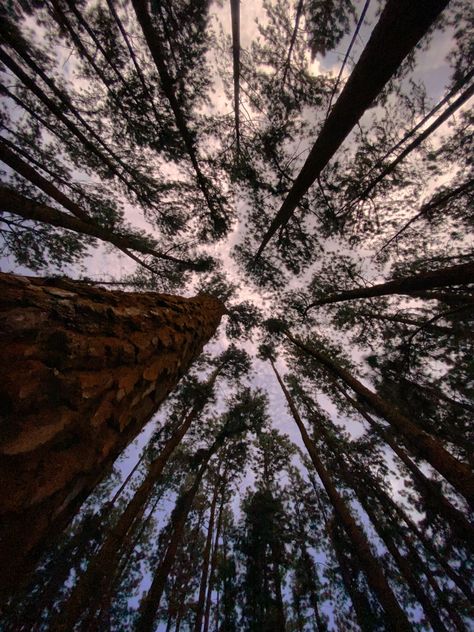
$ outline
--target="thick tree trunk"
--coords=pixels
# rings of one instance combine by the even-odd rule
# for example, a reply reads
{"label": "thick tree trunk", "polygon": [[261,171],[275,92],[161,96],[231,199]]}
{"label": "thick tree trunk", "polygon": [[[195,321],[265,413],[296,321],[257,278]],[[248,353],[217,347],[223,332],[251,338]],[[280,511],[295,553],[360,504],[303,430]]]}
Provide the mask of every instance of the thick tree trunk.
{"label": "thick tree trunk", "polygon": [[452,456],[435,438],[419,428],[416,424],[399,412],[397,408],[366,387],[348,371],[324,353],[302,342],[286,330],[285,335],[295,345],[313,357],[333,375],[341,379],[365,401],[401,435],[407,444],[421,457],[431,464],[463,496],[470,505],[474,505],[474,474],[469,466]]}
{"label": "thick tree trunk", "polygon": [[64,527],[119,454],[139,432],[186,371],[215,331],[225,310],[221,302],[207,295],[188,299],[166,295],[109,291],[66,280],[30,278],[0,273],[0,402],[3,424],[0,446],[0,477],[3,491],[0,502],[2,544],[0,551],[0,586],[13,590],[26,569],[42,551],[47,540]]}
{"label": "thick tree trunk", "polygon": [[474,284],[474,263],[469,262],[436,270],[420,273],[379,284],[347,290],[331,295],[313,302],[307,307],[306,311],[315,307],[351,300],[399,294],[412,295],[417,296],[416,292],[459,285]]}
{"label": "thick tree trunk", "polygon": [[322,128],[319,135],[290,191],[264,237],[258,251],[258,257],[280,226],[284,226],[291,217],[300,201],[328,163],[362,115],[367,110],[406,57],[426,33],[447,4],[448,0],[422,0],[415,2],[408,0],[388,0],[366,46]]}
{"label": "thick tree trunk", "polygon": [[400,606],[386,578],[381,565],[372,552],[365,534],[356,522],[343,498],[339,493],[328,471],[320,458],[315,445],[309,436],[293,400],[277,370],[273,362],[271,362],[275,374],[284,394],[293,417],[298,427],[304,444],[322,483],[338,517],[353,545],[370,587],[372,588],[386,614],[386,619],[389,629],[399,632],[403,630],[409,632],[412,628],[404,612]]}

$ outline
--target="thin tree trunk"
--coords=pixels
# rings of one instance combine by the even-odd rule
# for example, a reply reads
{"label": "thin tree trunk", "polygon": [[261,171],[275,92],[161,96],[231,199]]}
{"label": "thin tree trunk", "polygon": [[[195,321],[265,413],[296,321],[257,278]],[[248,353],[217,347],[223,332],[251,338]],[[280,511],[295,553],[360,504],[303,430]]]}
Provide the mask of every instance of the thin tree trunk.
{"label": "thin tree trunk", "polygon": [[[214,528],[215,517],[219,488],[219,481],[218,477],[215,484],[211,503],[208,527],[202,562],[200,583],[199,590],[198,599],[196,607],[196,616],[194,624],[194,632],[201,632],[203,619],[206,595],[206,590],[209,570],[209,566]],[[217,478],[219,475],[217,471]]]}
{"label": "thin tree trunk", "polygon": [[275,592],[276,610],[276,632],[285,632],[286,628],[286,621],[283,600],[281,581],[278,559],[274,542],[270,543],[271,555],[271,559],[272,573]]}
{"label": "thin tree trunk", "polygon": [[445,204],[451,200],[456,198],[471,190],[474,186],[474,179],[470,179],[459,186],[439,195],[421,207],[419,211],[398,230],[396,234],[387,241],[384,244],[377,252],[377,255],[390,245],[393,241],[397,240],[406,229],[413,223],[420,218],[426,216],[433,211],[440,208],[443,208]]}
{"label": "thin tree trunk", "polygon": [[4,428],[0,449],[0,474],[3,492],[0,501],[1,526],[0,585],[7,592],[15,590],[18,583],[27,581],[29,570],[50,539],[61,530],[119,454],[135,437],[190,366],[215,331],[225,310],[221,302],[207,295],[189,299],[153,293],[129,293],[105,290],[70,280],[31,278],[0,273],[0,336],[1,342],[0,391]]}
{"label": "thin tree trunk", "polygon": [[392,450],[412,475],[415,485],[425,500],[427,506],[438,514],[442,519],[446,520],[455,534],[468,546],[473,546],[474,540],[474,526],[467,519],[463,513],[453,505],[443,494],[438,485],[426,476],[409,457],[403,448],[399,446],[389,429],[384,428],[371,417],[357,401],[349,395],[345,389],[334,382],[334,384],[355,409],[359,412],[372,428]]}
{"label": "thin tree trunk", "polygon": [[411,626],[404,612],[400,606],[386,578],[380,563],[373,554],[365,534],[356,522],[344,500],[337,490],[327,470],[319,456],[315,445],[309,436],[293,400],[277,370],[272,360],[271,362],[274,372],[284,394],[293,417],[298,427],[304,444],[322,483],[330,499],[335,511],[354,547],[357,552],[358,558],[367,578],[369,585],[377,596],[380,603],[385,612],[388,628],[398,632],[402,630],[411,631]]}
{"label": "thin tree trunk", "polygon": [[415,292],[460,285],[468,285],[474,283],[474,263],[469,262],[431,271],[424,272],[374,285],[347,290],[326,297],[313,302],[306,308],[306,312],[311,308],[350,300],[392,295],[397,294],[406,294],[416,296]]}
{"label": "thin tree trunk", "polygon": [[132,235],[118,235],[107,229],[97,225],[91,217],[86,221],[26,197],[6,186],[0,186],[0,206],[1,210],[17,215],[25,219],[39,222],[66,229],[76,233],[92,237],[114,245],[130,257],[129,250],[134,250],[189,269],[197,268],[197,264],[187,260],[182,260],[160,252],[144,244],[143,240]]}
{"label": "thin tree trunk", "polygon": [[215,204],[211,197],[206,179],[200,168],[194,143],[185,118],[177,99],[174,90],[173,80],[168,71],[166,66],[164,52],[158,35],[153,25],[147,6],[147,0],[132,0],[132,4],[137,18],[160,77],[162,90],[168,100],[175,119],[176,125],[182,138],[196,175],[196,179],[200,189],[205,199],[212,216],[214,216],[216,212]]}
{"label": "thin tree trunk", "polygon": [[433,133],[453,114],[473,96],[474,92],[474,85],[470,85],[431,125],[414,140],[390,163],[386,166],[378,176],[370,183],[366,187],[358,197],[358,199],[366,199],[375,187],[386,177],[395,170],[398,165],[427,138]]}
{"label": "thin tree trunk", "polygon": [[[440,618],[436,609],[420,583],[420,579],[415,576],[409,562],[399,550],[397,545],[390,535],[386,526],[382,524],[368,500],[366,490],[361,490],[354,475],[348,468],[335,443],[326,431],[322,424],[318,424],[318,431],[322,436],[325,442],[335,455],[338,465],[339,472],[345,484],[354,491],[362,507],[368,516],[376,531],[394,560],[404,580],[420,604],[434,632],[448,632]],[[364,487],[369,484],[369,480],[365,480]],[[370,480],[371,488],[374,483]]]}
{"label": "thin tree trunk", "polygon": [[293,344],[313,357],[332,374],[340,378],[351,388],[397,431],[412,448],[423,458],[431,464],[462,495],[470,505],[474,505],[474,475],[469,466],[461,462],[444,449],[441,443],[403,415],[391,404],[366,387],[349,372],[324,353],[310,346],[295,338],[289,331],[285,330],[285,335]]}
{"label": "thin tree trunk", "polygon": [[232,33],[233,68],[234,96],[234,113],[236,140],[236,152],[238,158],[240,155],[240,98],[239,94],[240,90],[240,0],[230,0],[231,11]]}
{"label": "thin tree trunk", "polygon": [[341,540],[341,534],[337,532],[337,526],[333,521],[327,525],[328,534],[334,549],[344,586],[354,608],[357,622],[363,632],[374,632],[375,627],[374,622],[375,617],[370,603],[366,593],[357,587],[357,575],[349,561],[347,553],[344,549]]}
{"label": "thin tree trunk", "polygon": [[437,0],[414,2],[410,0],[388,0],[365,48],[321,130],[318,137],[290,191],[264,237],[258,250],[257,257],[261,254],[269,241],[278,229],[287,223],[301,200],[366,110],[380,93],[406,57],[430,28],[447,4],[447,0]]}
{"label": "thin tree trunk", "polygon": [[[128,189],[134,193],[139,200],[143,197],[139,187],[129,181],[118,169],[114,162],[93,144],[77,126],[77,125],[67,118],[60,107],[56,105],[36,83],[33,79],[26,74],[20,67],[4,50],[0,48],[0,59],[17,77],[49,110],[60,121],[64,124],[67,128],[82,144],[90,153],[95,155],[101,163],[105,164],[111,171]],[[76,118],[84,125],[88,133],[111,155],[113,159],[117,161],[124,170],[129,172],[134,179],[135,176],[120,158],[110,150],[85,121],[77,111],[73,110],[76,114]],[[63,103],[65,97],[62,97],[61,102],[70,109],[73,107],[69,103]],[[56,88],[58,95],[63,94]],[[32,69],[36,74],[37,70]],[[36,64],[33,65],[37,68]]]}
{"label": "thin tree trunk", "polygon": [[381,313],[362,311],[357,313],[366,318],[377,320],[384,322],[389,322],[397,324],[402,324],[422,328],[426,328],[442,335],[448,335],[457,337],[472,338],[474,337],[472,330],[466,329],[458,330],[454,327],[440,326],[429,322],[424,322],[411,318],[387,315]]}
{"label": "thin tree trunk", "polygon": [[171,519],[172,531],[170,540],[164,557],[154,575],[150,589],[140,604],[138,618],[135,625],[136,632],[154,632],[154,623],[164,589],[166,580],[174,562],[183,533],[187,517],[191,509],[193,501],[206,470],[210,459],[221,443],[217,438],[213,445],[209,448],[190,489],[179,497]]}
{"label": "thin tree trunk", "polygon": [[131,60],[139,78],[146,101],[151,106],[157,124],[161,125],[161,117],[157,109],[147,84],[141,68],[130,42],[129,38],[121,20],[115,8],[113,0],[106,0],[109,9],[123,38],[129,52]]}
{"label": "thin tree trunk", "polygon": [[209,580],[207,594],[203,628],[203,632],[208,632],[210,623],[210,616],[212,601],[212,595],[214,584],[214,577],[217,564],[217,558],[219,546],[219,542],[222,525],[223,512],[225,504],[224,494],[224,490],[222,490],[222,498],[219,509],[216,531],[212,554],[211,559],[211,563],[209,575]]}
{"label": "thin tree trunk", "polygon": [[383,490],[379,487],[376,491],[381,497],[382,502],[388,505],[407,526],[410,531],[420,542],[429,555],[436,561],[443,570],[447,576],[459,589],[466,597],[470,601],[474,603],[474,593],[469,586],[463,577],[453,570],[447,561],[445,556],[438,551],[433,543],[405,512],[402,508],[398,506],[392,498]]}
{"label": "thin tree trunk", "polygon": [[290,66],[291,62],[291,58],[294,46],[296,42],[299,27],[299,23],[301,18],[304,2],[304,0],[299,0],[296,10],[295,21],[293,30],[287,55],[284,66],[284,70],[281,85],[281,92],[283,92],[284,86]]}
{"label": "thin tree trunk", "polygon": [[[67,602],[62,608],[56,624],[52,626],[52,630],[63,630],[67,631],[73,628],[85,611],[89,609],[91,616],[95,613],[100,601],[102,593],[114,578],[117,568],[120,563],[120,554],[126,539],[132,532],[133,526],[138,523],[144,512],[149,498],[171,456],[205,405],[205,400],[194,405],[192,409],[183,415],[181,422],[173,433],[156,459],[151,463],[147,476],[137,490],[116,524],[110,531],[106,540],[97,554],[90,562],[87,569],[75,586]],[[207,383],[207,388],[212,388],[223,366],[217,368]]]}

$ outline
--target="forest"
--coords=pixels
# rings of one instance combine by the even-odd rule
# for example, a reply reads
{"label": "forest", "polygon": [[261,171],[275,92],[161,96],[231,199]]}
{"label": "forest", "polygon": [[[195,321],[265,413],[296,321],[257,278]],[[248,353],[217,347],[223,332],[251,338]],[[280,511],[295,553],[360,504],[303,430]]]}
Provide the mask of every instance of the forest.
{"label": "forest", "polygon": [[474,4],[466,0],[8,0],[0,5],[0,630],[7,632],[410,632],[469,632],[474,626],[474,55]]}

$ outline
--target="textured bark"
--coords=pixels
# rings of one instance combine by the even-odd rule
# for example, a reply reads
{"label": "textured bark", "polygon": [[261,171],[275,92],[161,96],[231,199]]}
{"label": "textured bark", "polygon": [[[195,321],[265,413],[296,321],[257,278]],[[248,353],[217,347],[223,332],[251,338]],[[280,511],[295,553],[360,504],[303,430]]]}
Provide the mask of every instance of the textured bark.
{"label": "textured bark", "polygon": [[[420,273],[370,286],[357,288],[340,292],[315,301],[308,306],[306,311],[314,307],[337,303],[349,300],[360,299],[398,294],[406,294],[416,296],[418,292],[439,288],[461,285],[474,284],[474,263],[470,262],[441,269]],[[461,302],[464,297],[460,297]]]}
{"label": "textured bark", "polygon": [[0,582],[13,589],[24,571],[43,549],[46,541],[64,526],[120,453],[138,433],[186,371],[215,331],[225,310],[222,302],[206,295],[188,299],[152,293],[127,293],[93,288],[81,283],[63,280],[32,278],[0,274],[0,403],[3,420],[0,441],[2,493],[0,500],[1,532],[0,568],[4,569]]}
{"label": "textured bark", "polygon": [[399,632],[403,630],[409,632],[412,628],[404,612],[400,606],[386,578],[380,563],[373,554],[366,536],[352,515],[345,501],[338,491],[328,471],[319,456],[316,446],[309,436],[293,400],[273,362],[271,362],[274,372],[286,399],[292,415],[299,430],[304,444],[341,524],[350,539],[367,579],[369,585],[374,592],[387,616],[386,621],[390,629]]}
{"label": "textured bark", "polygon": [[410,448],[434,467],[466,500],[470,505],[474,506],[474,473],[470,467],[457,459],[444,449],[442,443],[421,429],[412,421],[406,417],[393,405],[366,387],[347,370],[321,351],[312,346],[305,344],[286,330],[285,335],[295,345],[313,357],[334,376],[341,379],[366,402],[372,407],[374,411],[388,422],[399,434]]}
{"label": "textured bark", "polygon": [[261,254],[267,244],[279,227],[286,224],[294,212],[301,199],[312,185],[366,110],[373,102],[405,58],[425,34],[448,3],[448,0],[421,0],[417,2],[410,0],[388,0],[368,42],[332,110],[325,122],[314,145],[309,154],[287,197],[272,222],[260,245],[257,256]]}

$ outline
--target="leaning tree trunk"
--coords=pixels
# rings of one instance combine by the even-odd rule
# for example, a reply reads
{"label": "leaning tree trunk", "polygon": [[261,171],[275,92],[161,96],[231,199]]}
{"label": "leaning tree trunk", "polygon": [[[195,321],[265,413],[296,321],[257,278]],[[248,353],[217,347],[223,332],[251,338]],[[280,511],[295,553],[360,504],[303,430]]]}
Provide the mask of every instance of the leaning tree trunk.
{"label": "leaning tree trunk", "polygon": [[315,444],[309,436],[294,402],[275,366],[274,362],[270,360],[275,375],[284,395],[293,418],[300,432],[304,444],[316,471],[325,489],[339,521],[350,539],[370,587],[378,599],[385,613],[388,629],[409,632],[412,628],[385,576],[383,567],[378,559],[372,552],[371,547],[365,533],[354,518],[346,502],[337,489],[331,475],[321,459]]}
{"label": "leaning tree trunk", "polygon": [[149,293],[129,293],[105,290],[69,280],[30,278],[0,273],[0,400],[3,430],[0,439],[0,478],[2,485],[0,504],[0,569],[0,587],[13,590],[46,546],[46,542],[64,527],[119,454],[134,438],[187,370],[216,329],[226,309],[220,301],[207,295],[185,298]]}
{"label": "leaning tree trunk", "polygon": [[[439,269],[418,273],[413,275],[391,280],[384,283],[342,291],[322,298],[313,302],[306,308],[306,312],[311,308],[350,300],[384,296],[399,294],[403,295],[420,296],[418,292],[440,288],[462,285],[469,285],[474,283],[474,263],[470,262]],[[434,298],[438,297],[433,293]]]}
{"label": "leaning tree trunk", "polygon": [[326,354],[313,346],[306,344],[285,330],[284,334],[293,344],[314,358],[334,376],[341,379],[365,402],[369,404],[378,415],[382,417],[397,431],[408,447],[434,467],[466,500],[470,506],[474,508],[474,473],[468,465],[458,460],[445,449],[442,443],[424,431],[416,424],[401,413],[395,406],[366,387],[347,370]]}

